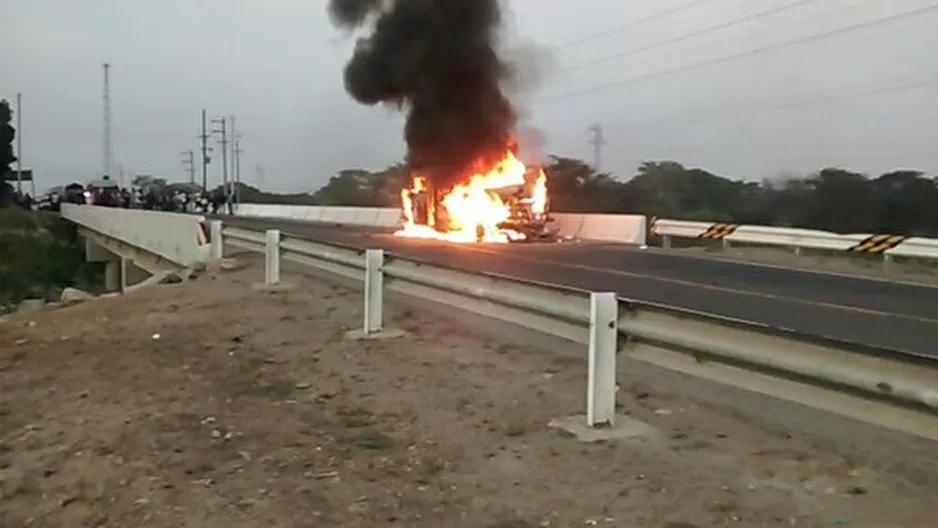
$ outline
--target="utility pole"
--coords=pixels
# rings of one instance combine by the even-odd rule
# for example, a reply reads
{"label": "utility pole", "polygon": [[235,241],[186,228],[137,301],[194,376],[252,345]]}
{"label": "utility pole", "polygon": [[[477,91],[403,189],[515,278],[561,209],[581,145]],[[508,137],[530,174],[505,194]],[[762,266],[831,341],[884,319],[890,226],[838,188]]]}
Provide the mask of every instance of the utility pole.
{"label": "utility pole", "polygon": [[593,146],[593,169],[598,172],[601,170],[602,152],[602,148],[606,143],[601,124],[594,124],[586,130],[591,133],[591,137],[588,142]]}
{"label": "utility pole", "polygon": [[236,127],[236,119],[233,115],[229,117],[230,139],[230,143],[232,167],[232,172],[229,184],[229,196],[234,196],[237,188],[235,180],[236,170],[236,164],[235,160],[236,156],[235,152],[237,148],[237,141],[238,135]]}
{"label": "utility pole", "polygon": [[201,143],[201,165],[202,185],[203,191],[208,191],[207,184],[207,167],[211,160],[208,154],[212,149],[208,146],[207,118],[205,109],[201,109],[201,133],[199,136]]}
{"label": "utility pole", "polygon": [[103,91],[102,95],[103,109],[103,153],[102,168],[103,176],[110,176],[111,172],[112,158],[111,117],[110,78],[109,74],[110,68],[110,63],[103,63]]}
{"label": "utility pole", "polygon": [[235,190],[235,203],[240,203],[240,191],[241,187],[240,166],[241,153],[243,153],[240,142],[241,136],[235,138],[234,144],[235,146],[233,150],[234,176],[235,180],[238,184]]}
{"label": "utility pole", "polygon": [[190,184],[195,185],[195,173],[194,154],[194,150],[183,151],[182,154],[183,158],[182,163],[186,168],[189,176],[189,180]]}
{"label": "utility pole", "polygon": [[222,158],[223,186],[222,186],[227,202],[230,195],[228,172],[228,147],[227,122],[226,118],[212,119],[212,123],[219,125],[219,129],[214,129],[213,133],[220,134],[219,142],[221,146]]}
{"label": "utility pole", "polygon": [[[16,160],[17,182],[17,193],[22,197],[22,160],[23,156],[22,151],[22,94],[18,92],[16,95],[16,128],[15,132],[16,136]],[[35,191],[33,191],[33,196],[35,199]],[[0,185],[2,185],[3,181],[0,181]],[[35,175],[33,175],[34,180]]]}
{"label": "utility pole", "polygon": [[240,141],[243,137],[241,133],[235,129],[235,116],[230,116],[231,126],[231,144],[232,166],[232,192],[235,203],[240,203],[240,186],[241,182],[240,173],[240,155],[243,151]]}

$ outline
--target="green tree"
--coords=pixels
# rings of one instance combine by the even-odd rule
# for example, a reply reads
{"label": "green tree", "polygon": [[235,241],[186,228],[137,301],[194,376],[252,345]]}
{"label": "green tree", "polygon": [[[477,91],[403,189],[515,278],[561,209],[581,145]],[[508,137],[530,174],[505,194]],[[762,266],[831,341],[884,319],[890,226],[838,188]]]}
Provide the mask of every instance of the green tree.
{"label": "green tree", "polygon": [[407,184],[407,171],[405,165],[395,164],[380,172],[372,172],[362,169],[347,169],[340,171],[315,193],[314,197],[318,203],[325,205],[360,206],[369,207],[396,207],[400,205],[400,192]]}
{"label": "green tree", "polygon": [[136,187],[149,191],[158,192],[168,185],[167,180],[163,178],[159,178],[148,175],[139,174],[132,179],[131,184]]}
{"label": "green tree", "polygon": [[591,165],[581,160],[556,156],[550,156],[548,164],[544,168],[547,178],[551,209],[558,212],[616,212],[623,193],[623,186],[609,174],[596,172]]}
{"label": "green tree", "polygon": [[11,123],[13,115],[9,102],[5,99],[0,99],[0,206],[9,202],[13,193],[13,188],[7,182],[9,178],[10,170],[10,165],[16,161],[16,156],[14,155],[13,144],[16,132]]}

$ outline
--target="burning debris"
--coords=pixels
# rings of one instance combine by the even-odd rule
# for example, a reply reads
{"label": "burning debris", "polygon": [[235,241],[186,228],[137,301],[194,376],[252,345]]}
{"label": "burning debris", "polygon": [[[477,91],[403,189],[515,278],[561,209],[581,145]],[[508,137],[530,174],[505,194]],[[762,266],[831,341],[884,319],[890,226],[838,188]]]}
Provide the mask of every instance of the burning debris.
{"label": "burning debris", "polygon": [[405,136],[408,164],[413,172],[410,187],[402,191],[402,228],[397,234],[454,241],[505,242],[549,237],[547,183],[543,170],[527,167],[518,159],[513,137],[517,116],[501,87],[512,71],[497,54],[498,34],[502,16],[500,0],[330,0],[329,11],[335,24],[344,28],[373,27],[370,36],[359,40],[344,73],[346,90],[358,102],[369,105],[392,104],[406,111]]}
{"label": "burning debris", "polygon": [[442,193],[436,192],[428,178],[418,175],[413,177],[411,186],[401,192],[403,216],[403,227],[396,235],[446,240],[454,242],[507,242],[551,238],[548,228],[546,174],[540,169],[529,169],[509,151],[504,159],[486,171],[481,168],[463,183],[459,183]]}

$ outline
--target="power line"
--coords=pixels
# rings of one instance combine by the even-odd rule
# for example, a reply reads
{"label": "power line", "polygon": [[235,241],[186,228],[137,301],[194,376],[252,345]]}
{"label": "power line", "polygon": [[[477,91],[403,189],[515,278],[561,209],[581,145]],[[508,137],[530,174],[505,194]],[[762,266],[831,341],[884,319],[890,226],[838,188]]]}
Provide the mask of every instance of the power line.
{"label": "power line", "polygon": [[[880,80],[872,82],[827,89],[800,95],[790,99],[779,101],[766,107],[743,108],[735,107],[715,107],[716,110],[724,109],[731,111],[713,115],[701,115],[685,116],[680,114],[657,118],[629,125],[628,130],[646,130],[662,125],[668,125],[687,124],[705,120],[733,117],[761,111],[822,103],[833,100],[844,100],[909,90],[938,83],[938,71],[925,76],[909,76],[893,79]],[[749,101],[755,103],[772,103],[772,100]],[[864,87],[868,89],[856,91],[856,89]],[[731,110],[742,110],[736,112]]]}
{"label": "power line", "polygon": [[[938,70],[934,70],[921,75],[908,75],[859,83],[852,83],[799,94],[779,100],[768,98],[742,101],[742,105],[736,104],[730,106],[718,105],[703,108],[687,114],[681,113],[650,119],[629,125],[626,130],[645,130],[661,126],[685,124],[712,119],[723,119],[762,111],[816,104],[834,100],[845,100],[908,90],[931,85],[938,83]],[[562,136],[570,140],[579,139],[580,136]],[[595,134],[595,124],[586,130]],[[716,114],[709,114],[708,111],[716,111]],[[552,139],[557,140],[556,136]]]}
{"label": "power line", "polygon": [[825,39],[893,22],[938,10],[938,5],[929,6],[836,29],[780,43],[765,46],[729,55],[721,56],[696,62],[679,67],[659,71],[598,85],[586,89],[534,98],[541,101],[561,99],[583,95],[611,88],[693,70],[713,65],[758,55],[767,52]]}
{"label": "power line", "polygon": [[615,27],[587,35],[581,38],[567,43],[560,47],[569,47],[594,40],[632,27],[676,14],[713,1],[711,0],[694,0],[694,1],[660,12],[635,20],[630,21]]}
{"label": "power line", "polygon": [[[795,45],[824,39],[890,22],[935,10],[938,6],[930,6],[924,8],[829,31],[793,40],[749,50],[731,55],[716,57],[670,69],[650,73],[570,92],[535,96],[533,103],[578,96],[607,88],[656,78],[701,68]],[[668,39],[639,49],[627,51],[616,55],[621,56],[650,50],[665,43],[672,43]],[[797,2],[776,8],[772,12],[791,9],[816,0],[800,0]],[[707,29],[674,37],[681,40],[692,36],[699,36],[702,32],[717,29],[712,27]],[[571,69],[587,66],[610,59],[610,57],[604,57],[594,61],[572,66]],[[350,121],[365,121],[373,118],[372,113],[353,117]],[[761,12],[744,18],[750,20],[754,17],[768,16],[769,12]],[[334,123],[348,126],[349,120],[344,120]],[[740,23],[740,18],[723,25]]]}
{"label": "power line", "polygon": [[617,59],[633,55],[683,41],[710,33],[770,16],[817,2],[819,0],[798,0],[798,1],[746,16],[706,28],[655,42],[641,47],[615,53],[563,68],[561,72],[565,72],[608,62]]}

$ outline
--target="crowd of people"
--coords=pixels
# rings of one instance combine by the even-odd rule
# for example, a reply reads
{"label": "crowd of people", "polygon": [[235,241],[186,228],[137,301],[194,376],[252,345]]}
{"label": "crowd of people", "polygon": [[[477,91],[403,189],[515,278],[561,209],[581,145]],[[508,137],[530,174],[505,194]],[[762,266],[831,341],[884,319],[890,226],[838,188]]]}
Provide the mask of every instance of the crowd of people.
{"label": "crowd of people", "polygon": [[178,212],[216,214],[232,214],[233,201],[229,199],[221,192],[208,192],[196,191],[190,192],[178,191],[173,193],[145,192],[138,190],[134,195],[137,208],[170,212]]}
{"label": "crowd of people", "polygon": [[233,201],[221,192],[203,192],[199,190],[187,191],[171,191],[160,188],[141,189],[137,188],[128,189],[120,186],[83,186],[77,183],[66,186],[54,188],[37,201],[27,194],[14,196],[14,203],[27,209],[34,209],[58,211],[63,203],[88,204],[108,207],[127,208],[175,212],[214,214],[233,214]]}

